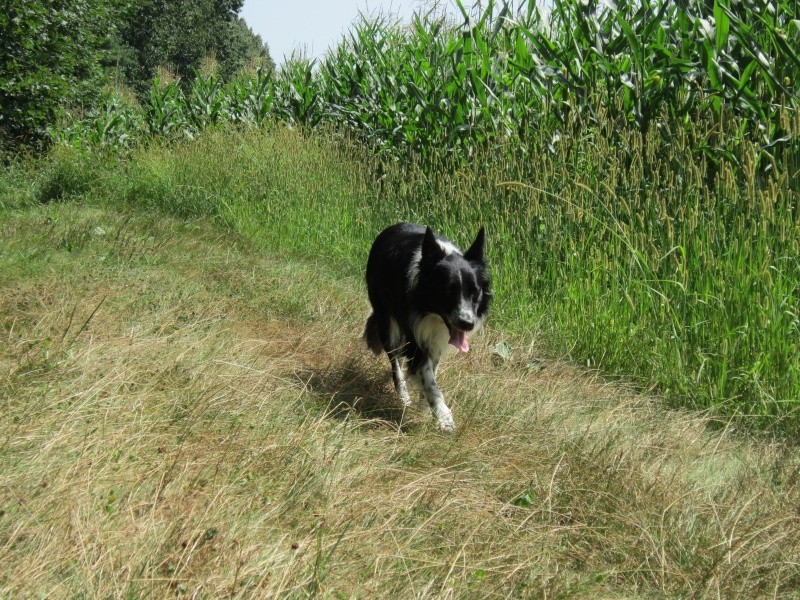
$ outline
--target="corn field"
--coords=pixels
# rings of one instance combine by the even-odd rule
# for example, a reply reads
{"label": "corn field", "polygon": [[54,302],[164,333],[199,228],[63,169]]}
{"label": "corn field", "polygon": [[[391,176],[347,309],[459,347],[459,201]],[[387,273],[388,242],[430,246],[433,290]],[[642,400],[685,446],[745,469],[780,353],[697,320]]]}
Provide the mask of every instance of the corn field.
{"label": "corn field", "polygon": [[[796,2],[743,1],[617,2],[557,0],[547,13],[530,2],[514,11],[493,1],[475,16],[457,1],[464,23],[452,23],[434,12],[415,15],[411,24],[405,26],[383,18],[355,22],[345,38],[321,62],[291,59],[278,72],[258,72],[224,83],[212,74],[199,74],[187,85],[155,79],[150,95],[139,104],[125,101],[112,92],[96,114],[53,132],[62,142],[124,145],[144,135],[192,134],[208,126],[223,123],[260,124],[275,120],[307,125],[330,123],[354,132],[377,147],[396,153],[412,150],[423,153],[470,149],[490,143],[513,142],[525,149],[531,134],[543,130],[559,132],[576,111],[598,127],[610,116],[616,124],[646,134],[651,127],[702,116],[721,122],[735,118],[741,126],[732,142],[753,140],[767,156],[780,156],[792,139],[780,117],[782,109],[797,109],[798,95],[800,24]],[[709,145],[698,150],[718,160],[733,159],[733,148],[709,139]]]}
{"label": "corn field", "polygon": [[[363,158],[373,177],[373,209],[353,239],[330,240],[354,249],[365,245],[380,226],[396,216],[425,220],[452,234],[466,235],[480,223],[489,225],[498,294],[498,318],[520,334],[535,328],[551,334],[557,348],[592,366],[633,377],[681,404],[709,408],[769,427],[797,430],[800,384],[800,222],[797,211],[800,188],[799,4],[794,0],[556,1],[545,11],[533,4],[489,3],[483,10],[456,3],[462,18],[454,23],[433,12],[417,14],[407,26],[383,18],[359,20],[322,61],[292,60],[276,72],[258,71],[225,83],[212,74],[197,74],[192,83],[155,80],[148,96],[136,102],[111,91],[101,109],[52,133],[63,145],[135,152],[151,140],[201,138],[204,130],[229,125],[247,139],[246,130],[282,122],[314,132]],[[242,177],[264,177],[237,164]],[[216,162],[222,170],[230,159],[221,153]],[[265,200],[254,191],[251,201],[257,205]],[[306,217],[322,207],[304,206]]]}

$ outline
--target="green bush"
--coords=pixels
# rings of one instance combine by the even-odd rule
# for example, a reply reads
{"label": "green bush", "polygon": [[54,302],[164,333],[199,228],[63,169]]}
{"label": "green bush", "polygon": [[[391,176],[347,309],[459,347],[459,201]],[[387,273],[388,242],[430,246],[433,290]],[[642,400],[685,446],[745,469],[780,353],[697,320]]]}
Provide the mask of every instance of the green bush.
{"label": "green bush", "polygon": [[84,151],[65,149],[58,149],[41,164],[34,183],[34,199],[40,203],[56,202],[78,198],[90,190],[98,177],[97,159]]}
{"label": "green bush", "polygon": [[41,147],[46,141],[48,127],[54,124],[66,105],[78,108],[92,105],[96,97],[96,89],[104,77],[103,64],[105,57],[104,47],[114,26],[116,3],[97,0],[87,0],[80,2],[65,2],[61,0],[10,0],[0,12],[0,48],[3,58],[0,65],[0,151],[11,152],[25,146]]}

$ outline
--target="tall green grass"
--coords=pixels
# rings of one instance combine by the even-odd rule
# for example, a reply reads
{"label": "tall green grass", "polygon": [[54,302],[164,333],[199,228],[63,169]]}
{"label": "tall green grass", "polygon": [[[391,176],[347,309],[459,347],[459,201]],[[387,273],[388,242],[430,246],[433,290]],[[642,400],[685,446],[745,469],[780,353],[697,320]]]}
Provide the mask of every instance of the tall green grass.
{"label": "tall green grass", "polygon": [[[800,228],[790,174],[777,169],[766,175],[759,189],[757,150],[753,144],[742,165],[750,177],[740,183],[732,166],[693,161],[693,152],[704,130],[690,126],[675,133],[669,146],[659,144],[660,132],[630,133],[624,146],[614,145],[598,130],[555,143],[553,152],[540,153],[524,161],[479,155],[471,166],[455,158],[433,164],[422,156],[404,163],[384,162],[345,145],[339,134],[277,128],[261,130],[210,130],[189,144],[159,144],[134,151],[128,160],[99,161],[76,152],[57,155],[35,180],[33,195],[43,201],[74,197],[89,190],[111,201],[187,217],[210,216],[273,251],[310,257],[351,275],[362,272],[370,242],[385,225],[402,219],[428,223],[460,244],[468,243],[479,225],[486,224],[497,299],[493,323],[523,336],[544,333],[551,352],[565,353],[596,368],[650,384],[675,403],[711,409],[723,419],[737,416],[755,426],[786,432],[797,430],[800,338],[798,303],[800,276]],[[80,185],[69,174],[85,173]],[[374,171],[383,168],[382,180],[375,182]],[[800,131],[797,118],[787,126]]]}

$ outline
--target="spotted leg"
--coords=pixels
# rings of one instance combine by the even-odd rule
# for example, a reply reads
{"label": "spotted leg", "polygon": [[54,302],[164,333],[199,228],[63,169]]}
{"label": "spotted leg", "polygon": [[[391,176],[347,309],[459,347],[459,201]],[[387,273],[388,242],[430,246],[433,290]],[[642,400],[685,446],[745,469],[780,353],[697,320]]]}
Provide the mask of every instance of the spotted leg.
{"label": "spotted leg", "polygon": [[415,374],[419,379],[423,390],[424,396],[437,422],[438,427],[442,430],[447,432],[451,432],[455,431],[455,426],[451,411],[445,402],[443,394],[435,381],[436,365],[429,357],[419,367]]}

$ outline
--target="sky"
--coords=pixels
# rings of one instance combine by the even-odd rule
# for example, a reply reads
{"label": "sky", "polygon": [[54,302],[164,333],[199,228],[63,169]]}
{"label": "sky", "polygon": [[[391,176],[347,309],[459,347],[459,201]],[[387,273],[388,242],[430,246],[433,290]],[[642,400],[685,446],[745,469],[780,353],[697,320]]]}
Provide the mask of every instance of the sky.
{"label": "sky", "polygon": [[431,3],[418,0],[302,0],[296,1],[276,0],[246,0],[240,14],[251,28],[267,43],[272,57],[279,66],[294,50],[300,48],[308,58],[322,58],[329,47],[335,46],[359,15],[359,10],[366,15],[385,14],[398,17],[403,21],[409,21],[414,9]]}

